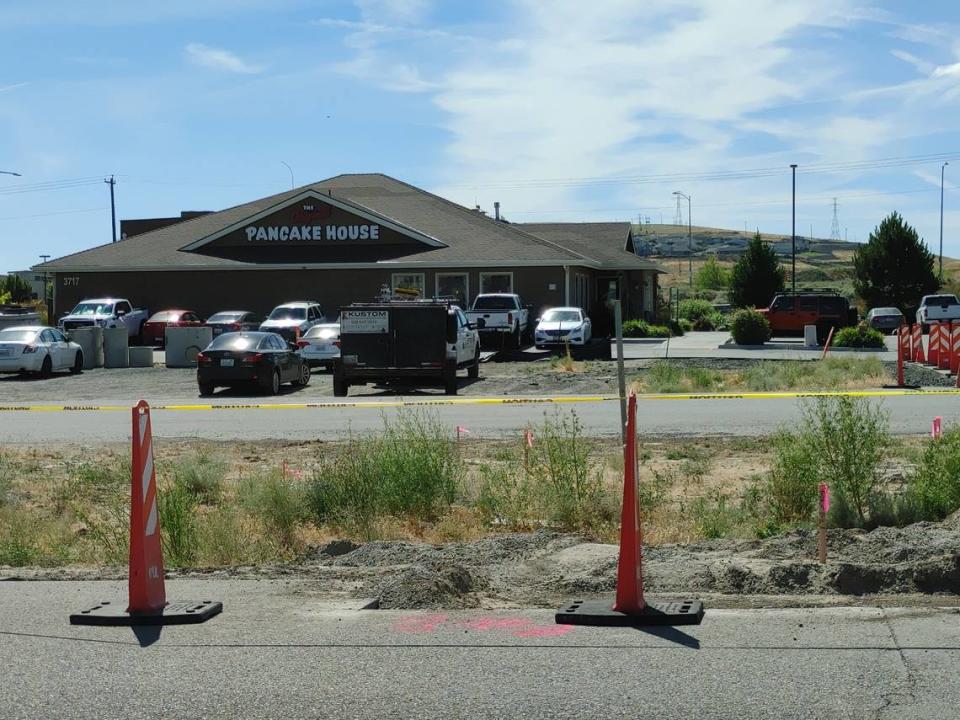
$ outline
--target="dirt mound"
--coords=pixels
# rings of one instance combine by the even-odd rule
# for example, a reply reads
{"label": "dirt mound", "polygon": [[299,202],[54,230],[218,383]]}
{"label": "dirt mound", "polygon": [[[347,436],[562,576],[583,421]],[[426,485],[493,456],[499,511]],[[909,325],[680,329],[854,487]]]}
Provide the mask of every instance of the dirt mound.
{"label": "dirt mound", "polygon": [[[762,540],[720,540],[645,549],[645,585],[650,592],[668,594],[795,595],[859,595],[883,593],[954,593],[960,591],[960,520],[952,519],[943,523],[920,523],[908,527],[830,531],[828,564],[816,563],[816,533],[809,531],[798,531]],[[451,608],[481,605],[518,606],[552,606],[570,597],[612,593],[615,587],[618,547],[586,542],[576,536],[545,532],[496,536],[472,543],[428,546],[411,543],[370,542],[347,554],[330,559],[329,571],[337,567],[372,570],[379,583],[374,590],[384,608]]]}

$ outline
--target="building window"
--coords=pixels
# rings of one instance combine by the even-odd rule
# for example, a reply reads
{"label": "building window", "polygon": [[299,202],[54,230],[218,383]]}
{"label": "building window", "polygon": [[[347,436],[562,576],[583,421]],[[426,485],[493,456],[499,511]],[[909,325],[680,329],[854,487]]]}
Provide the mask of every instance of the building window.
{"label": "building window", "polygon": [[392,289],[395,294],[403,296],[416,297],[423,297],[425,288],[424,273],[393,273],[391,279]]}
{"label": "building window", "polygon": [[513,293],[513,272],[481,272],[479,275],[481,294],[494,293]]}
{"label": "building window", "polygon": [[469,277],[467,273],[436,273],[436,296],[440,298],[454,298],[460,307],[466,307],[469,302]]}

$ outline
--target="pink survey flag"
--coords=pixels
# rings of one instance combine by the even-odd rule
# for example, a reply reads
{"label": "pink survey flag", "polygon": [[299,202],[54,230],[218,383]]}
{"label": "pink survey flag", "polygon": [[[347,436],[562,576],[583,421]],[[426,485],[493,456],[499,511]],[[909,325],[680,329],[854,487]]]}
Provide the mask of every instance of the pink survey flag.
{"label": "pink survey flag", "polygon": [[830,504],[830,494],[828,485],[825,483],[819,483],[820,505],[820,510],[825,514],[829,512]]}

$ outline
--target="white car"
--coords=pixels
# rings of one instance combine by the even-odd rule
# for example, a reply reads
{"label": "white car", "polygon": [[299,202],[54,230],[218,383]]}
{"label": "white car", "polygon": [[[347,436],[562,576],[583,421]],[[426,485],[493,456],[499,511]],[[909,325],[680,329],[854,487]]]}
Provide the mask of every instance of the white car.
{"label": "white car", "polygon": [[0,372],[35,372],[46,378],[55,370],[68,370],[72,373],[77,374],[83,371],[83,355],[80,345],[67,339],[60,331],[51,326],[11,326],[0,331]]}
{"label": "white car", "polygon": [[340,356],[340,323],[325,323],[311,327],[298,343],[301,357],[308,362],[311,367],[322,366],[328,369],[332,369],[333,361]]}
{"label": "white car", "polygon": [[575,345],[585,345],[592,337],[592,326],[591,321],[580,308],[572,307],[559,307],[546,310],[538,320],[534,333],[534,341],[537,348],[541,348],[547,346],[567,343]]}
{"label": "white car", "polygon": [[311,327],[324,322],[324,314],[319,304],[313,301],[296,301],[282,304],[273,309],[264,321],[260,325],[259,330],[263,332],[273,332],[279,334],[289,341],[295,341],[298,335],[303,336]]}

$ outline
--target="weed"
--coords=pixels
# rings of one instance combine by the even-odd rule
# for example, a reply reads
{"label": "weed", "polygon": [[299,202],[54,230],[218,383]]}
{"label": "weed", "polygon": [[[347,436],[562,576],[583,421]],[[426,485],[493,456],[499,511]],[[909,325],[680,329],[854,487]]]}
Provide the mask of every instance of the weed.
{"label": "weed", "polygon": [[109,496],[95,508],[91,506],[78,507],[76,511],[78,519],[86,526],[87,535],[86,542],[90,550],[90,561],[112,565],[120,565],[128,562],[129,548],[129,518],[130,498],[118,492]]}
{"label": "weed", "polygon": [[196,560],[202,566],[249,565],[276,559],[283,551],[261,537],[261,529],[253,519],[235,507],[218,507],[199,516],[197,526],[198,554]]}
{"label": "weed", "polygon": [[697,498],[691,506],[691,511],[696,529],[701,536],[708,539],[714,539],[729,536],[739,521],[739,514],[736,508],[730,503],[727,494],[716,492],[709,496]]}
{"label": "weed", "polygon": [[166,565],[170,567],[184,567],[192,565],[196,557],[197,549],[196,497],[185,487],[173,484],[157,494],[162,546]]}
{"label": "weed", "polygon": [[920,456],[917,468],[909,479],[908,488],[909,501],[922,519],[939,520],[960,508],[960,428],[954,428],[944,433],[942,437],[930,440],[926,444]]}
{"label": "weed", "polygon": [[273,470],[268,472],[247,477],[242,480],[238,488],[238,498],[242,506],[252,515],[260,520],[283,547],[293,547],[296,529],[308,516],[303,484],[280,470]]}
{"label": "weed", "polygon": [[197,445],[190,456],[173,464],[171,471],[174,485],[183,489],[195,497],[198,501],[208,503],[216,503],[220,498],[227,470],[227,465],[223,460],[212,453],[209,448],[203,445]]}

